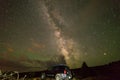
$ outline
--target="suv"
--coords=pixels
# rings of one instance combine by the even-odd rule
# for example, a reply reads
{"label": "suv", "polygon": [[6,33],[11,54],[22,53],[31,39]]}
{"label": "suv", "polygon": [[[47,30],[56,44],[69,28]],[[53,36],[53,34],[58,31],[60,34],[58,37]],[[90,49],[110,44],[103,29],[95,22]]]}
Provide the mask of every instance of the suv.
{"label": "suv", "polygon": [[68,66],[61,64],[57,65],[56,65],[49,68],[41,73],[41,79],[44,80],[47,78],[55,78],[55,80],[68,80],[72,79],[72,73]]}

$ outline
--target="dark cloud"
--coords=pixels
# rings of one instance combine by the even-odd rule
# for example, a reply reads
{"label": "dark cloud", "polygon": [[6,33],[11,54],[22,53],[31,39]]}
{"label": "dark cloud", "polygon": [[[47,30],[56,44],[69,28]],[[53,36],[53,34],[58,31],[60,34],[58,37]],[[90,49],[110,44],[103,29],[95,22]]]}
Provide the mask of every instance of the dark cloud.
{"label": "dark cloud", "polygon": [[21,64],[18,62],[14,60],[14,61],[7,60],[3,59],[0,59],[0,65],[1,63],[0,68],[0,69],[4,71],[9,71],[13,70],[22,71],[25,69],[27,69],[27,67],[22,64]]}

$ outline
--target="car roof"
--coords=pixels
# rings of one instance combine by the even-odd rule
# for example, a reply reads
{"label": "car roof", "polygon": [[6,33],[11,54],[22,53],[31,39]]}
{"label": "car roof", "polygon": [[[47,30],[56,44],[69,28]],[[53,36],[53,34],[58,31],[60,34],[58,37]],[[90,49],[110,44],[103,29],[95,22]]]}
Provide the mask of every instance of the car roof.
{"label": "car roof", "polygon": [[53,67],[62,66],[68,67],[66,66],[68,65],[62,64],[56,64],[58,65],[53,65]]}

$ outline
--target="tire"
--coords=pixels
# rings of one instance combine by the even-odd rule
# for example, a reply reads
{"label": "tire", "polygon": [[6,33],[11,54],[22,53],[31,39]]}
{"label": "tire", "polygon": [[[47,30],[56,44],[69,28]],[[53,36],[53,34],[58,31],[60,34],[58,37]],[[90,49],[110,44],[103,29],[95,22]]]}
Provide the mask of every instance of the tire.
{"label": "tire", "polygon": [[63,80],[61,75],[60,74],[56,74],[55,79],[56,80]]}
{"label": "tire", "polygon": [[41,80],[45,80],[46,79],[46,75],[47,74],[43,73],[41,75]]}

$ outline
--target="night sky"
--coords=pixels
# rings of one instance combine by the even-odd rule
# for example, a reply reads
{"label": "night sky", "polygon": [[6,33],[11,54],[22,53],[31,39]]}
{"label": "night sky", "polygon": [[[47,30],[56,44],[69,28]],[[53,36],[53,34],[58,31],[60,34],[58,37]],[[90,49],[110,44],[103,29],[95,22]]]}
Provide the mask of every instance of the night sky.
{"label": "night sky", "polygon": [[120,0],[0,0],[0,68],[3,70],[14,70],[25,71],[42,70],[51,65],[60,63],[62,64],[66,64],[71,68],[79,68],[84,61],[86,62],[88,66],[95,66],[107,64],[114,61],[119,61],[120,59]]}

